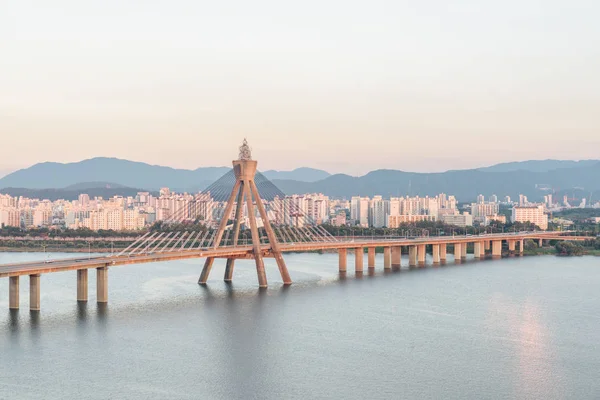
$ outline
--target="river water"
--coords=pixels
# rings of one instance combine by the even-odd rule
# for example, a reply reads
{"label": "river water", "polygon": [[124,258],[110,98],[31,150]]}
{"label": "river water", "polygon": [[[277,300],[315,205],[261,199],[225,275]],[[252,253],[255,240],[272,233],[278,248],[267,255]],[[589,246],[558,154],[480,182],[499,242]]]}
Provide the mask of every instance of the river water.
{"label": "river water", "polygon": [[[361,399],[600,399],[600,258],[525,257],[462,263],[384,273],[382,255],[378,254],[376,271],[357,278],[351,270],[344,278],[337,273],[337,254],[288,254],[286,260],[295,284],[284,289],[273,260],[266,260],[270,287],[265,291],[258,290],[253,262],[238,260],[232,287],[221,282],[225,263],[215,263],[207,289],[196,284],[201,268],[201,259],[110,268],[109,277],[109,306],[99,308],[95,301],[95,274],[90,273],[90,302],[85,306],[77,306],[75,271],[41,276],[42,311],[36,317],[28,311],[28,278],[21,279],[21,311],[8,311],[8,279],[0,279],[0,399],[280,399],[284,398]],[[39,254],[0,253],[0,263],[41,258]]]}

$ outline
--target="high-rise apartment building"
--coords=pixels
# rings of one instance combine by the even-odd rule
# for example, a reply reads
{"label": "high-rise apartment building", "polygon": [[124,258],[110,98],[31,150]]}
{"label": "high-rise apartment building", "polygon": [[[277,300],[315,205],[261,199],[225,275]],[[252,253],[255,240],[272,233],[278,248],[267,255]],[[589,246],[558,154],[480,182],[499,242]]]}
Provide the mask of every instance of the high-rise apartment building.
{"label": "high-rise apartment building", "polygon": [[528,222],[532,223],[541,228],[539,229],[546,230],[548,227],[548,216],[544,212],[544,205],[527,205],[525,206],[514,206],[512,210],[512,216],[511,218],[512,222],[522,222],[520,223]]}

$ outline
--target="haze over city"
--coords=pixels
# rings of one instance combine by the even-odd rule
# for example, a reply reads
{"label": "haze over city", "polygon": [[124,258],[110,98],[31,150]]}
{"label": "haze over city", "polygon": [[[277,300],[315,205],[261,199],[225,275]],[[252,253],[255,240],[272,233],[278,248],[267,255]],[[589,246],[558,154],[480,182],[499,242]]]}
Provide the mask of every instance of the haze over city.
{"label": "haze over city", "polygon": [[380,167],[424,172],[477,167],[505,161],[552,158],[563,159],[597,158],[599,149],[600,69],[598,3],[593,1],[557,2],[524,2],[512,0],[500,3],[376,1],[370,2],[303,2],[293,6],[274,1],[239,2],[146,1],[142,3],[109,0],[98,3],[61,0],[51,3],[38,1],[5,3],[0,6],[0,49],[4,57],[0,69],[0,129],[3,145],[0,175],[43,161],[69,162],[97,156],[116,157],[181,168],[228,165],[241,138],[248,137],[261,161],[260,169],[289,169],[305,166],[358,175]]}

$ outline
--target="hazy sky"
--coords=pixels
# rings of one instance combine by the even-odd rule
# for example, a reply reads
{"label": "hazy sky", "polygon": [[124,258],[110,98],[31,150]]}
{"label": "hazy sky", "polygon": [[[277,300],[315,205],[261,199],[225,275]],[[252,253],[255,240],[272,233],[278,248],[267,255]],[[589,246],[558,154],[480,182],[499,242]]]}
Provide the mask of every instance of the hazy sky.
{"label": "hazy sky", "polygon": [[432,171],[487,165],[503,161],[550,158],[580,159],[600,157],[600,2],[596,1],[521,0],[489,1],[473,0],[388,1],[310,0],[291,2],[276,0],[233,1],[81,0],[0,0],[0,173],[42,161],[76,161],[95,156],[111,156],[183,168],[230,164],[244,135],[248,138],[262,169],[288,169],[309,166],[356,174],[379,168]]}

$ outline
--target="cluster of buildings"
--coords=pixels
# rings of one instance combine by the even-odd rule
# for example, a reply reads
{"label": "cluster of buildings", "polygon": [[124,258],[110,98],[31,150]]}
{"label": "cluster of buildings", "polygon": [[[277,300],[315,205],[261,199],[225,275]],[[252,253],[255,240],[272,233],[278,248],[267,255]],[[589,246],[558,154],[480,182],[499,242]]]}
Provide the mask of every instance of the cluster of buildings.
{"label": "cluster of buildings", "polygon": [[[74,201],[62,200],[52,201],[9,196],[0,194],[0,227],[10,226],[23,228],[42,227],[68,228],[72,229],[87,228],[95,231],[102,230],[139,230],[157,221],[172,220],[199,220],[209,225],[218,223],[223,216],[226,202],[214,200],[209,192],[195,195],[186,193],[180,194],[171,192],[168,188],[162,188],[158,197],[146,192],[140,192],[134,197],[115,196],[109,199],[98,197],[92,199],[86,194],[82,194]],[[344,206],[343,201],[330,201],[328,197],[321,194],[304,194],[272,199],[265,204],[270,218],[277,223],[301,226],[308,223],[327,223],[331,212],[336,212]],[[249,215],[244,204],[244,215]]]}
{"label": "cluster of buildings", "polygon": [[[550,195],[545,196],[543,204],[530,203],[525,195],[520,195],[518,201],[513,203],[508,195],[500,202],[495,194],[486,199],[483,195],[479,195],[476,202],[462,206],[460,212],[456,197],[442,193],[434,197],[353,197],[349,200],[331,199],[323,194],[313,193],[272,198],[264,203],[270,220],[275,224],[301,226],[307,223],[330,224],[335,226],[350,225],[365,227],[377,227],[398,228],[401,224],[425,221],[437,221],[462,227],[474,225],[486,226],[496,222],[506,223],[506,216],[500,213],[500,206],[512,208],[511,222],[530,222],[546,230],[548,226],[548,211],[559,206]],[[157,221],[172,220],[199,220],[208,225],[215,225],[222,219],[225,209],[224,201],[214,199],[210,193],[193,194],[172,192],[167,188],[162,188],[157,197],[148,192],[140,192],[134,197],[91,198],[86,194],[82,194],[74,201],[60,200],[54,201],[14,197],[0,194],[0,226],[11,226],[24,228],[41,227],[87,228],[93,230],[139,230]],[[568,205],[569,198],[564,197],[563,203]],[[243,215],[249,214],[244,204]]]}
{"label": "cluster of buildings", "polygon": [[441,194],[435,197],[392,197],[386,200],[382,196],[366,197],[352,197],[350,203],[350,214],[351,222],[362,227],[381,227],[396,228],[405,223],[442,220],[449,218],[454,220],[455,224],[464,226],[472,224],[471,216],[467,213],[460,214],[458,211],[456,197]]}

